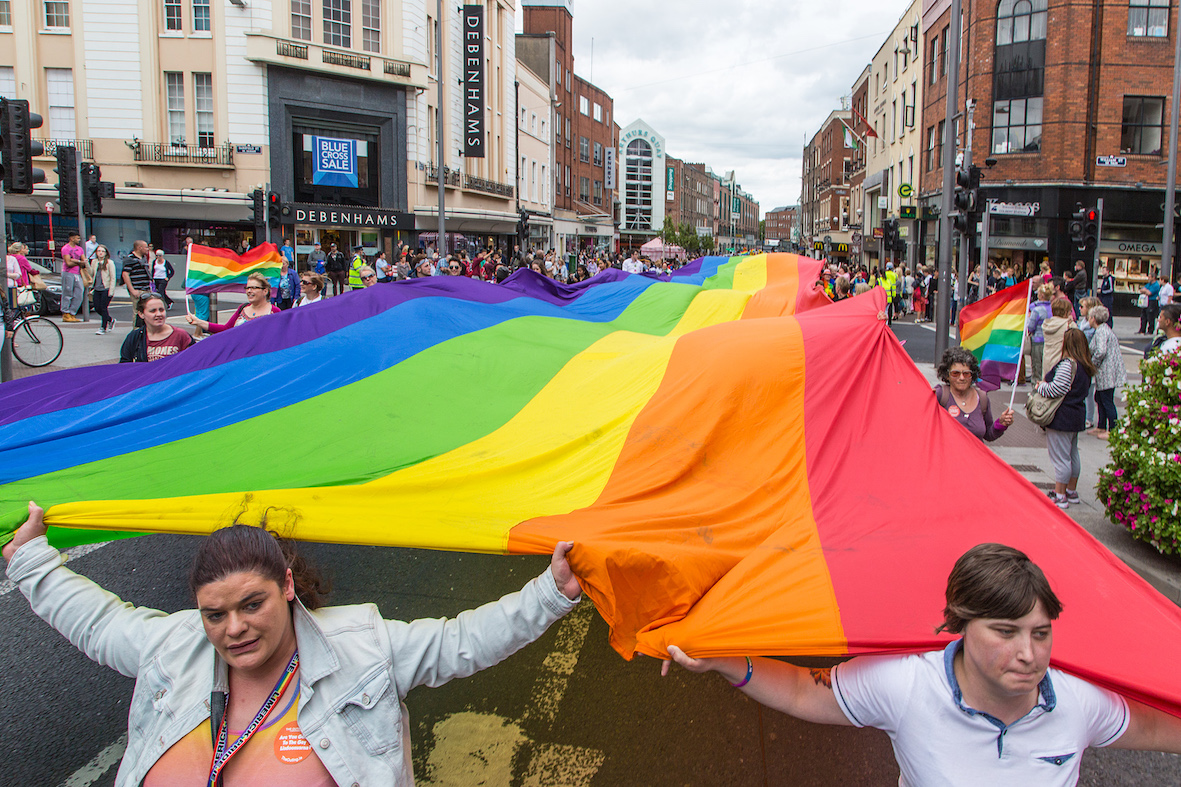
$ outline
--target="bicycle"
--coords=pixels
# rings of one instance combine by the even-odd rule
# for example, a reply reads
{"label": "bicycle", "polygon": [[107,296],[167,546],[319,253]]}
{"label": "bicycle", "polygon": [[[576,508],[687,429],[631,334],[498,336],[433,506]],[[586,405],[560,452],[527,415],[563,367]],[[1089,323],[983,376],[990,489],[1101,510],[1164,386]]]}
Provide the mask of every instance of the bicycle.
{"label": "bicycle", "polygon": [[64,343],[60,328],[46,317],[21,312],[21,317],[13,324],[13,335],[11,339],[11,349],[14,357],[26,366],[37,368],[46,366],[54,362],[61,354]]}

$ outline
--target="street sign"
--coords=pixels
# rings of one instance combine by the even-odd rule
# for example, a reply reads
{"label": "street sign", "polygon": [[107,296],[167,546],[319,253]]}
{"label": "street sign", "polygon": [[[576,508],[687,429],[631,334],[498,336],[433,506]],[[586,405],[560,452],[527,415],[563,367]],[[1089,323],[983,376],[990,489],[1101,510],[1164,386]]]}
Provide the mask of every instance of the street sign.
{"label": "street sign", "polygon": [[899,215],[900,219],[917,219],[917,213],[916,206],[910,205],[900,206],[899,211]]}
{"label": "street sign", "polygon": [[900,197],[905,198],[911,197],[913,193],[913,188],[911,184],[907,183],[901,183],[898,187],[898,193]]}
{"label": "street sign", "polygon": [[1113,167],[1126,167],[1127,161],[1126,157],[1120,156],[1097,156],[1096,163],[1098,166]]}
{"label": "street sign", "polygon": [[239,154],[262,154],[262,148],[260,145],[248,144],[239,144],[235,146],[235,152]]}
{"label": "street sign", "polygon": [[821,241],[813,241],[813,250],[824,250],[824,243]]}
{"label": "street sign", "polygon": [[878,196],[877,207],[880,209],[888,209],[889,205],[889,200],[888,196]]}
{"label": "street sign", "polygon": [[851,241],[855,244],[859,245],[862,239],[862,234],[859,232],[853,232],[851,235]]}
{"label": "street sign", "polygon": [[989,204],[988,208],[989,212],[994,215],[1015,216],[1031,217],[1035,216],[1040,206],[1038,203],[1013,203],[995,202]]}
{"label": "street sign", "polygon": [[873,230],[873,238],[878,239],[883,238],[883,229],[880,227],[874,227]]}

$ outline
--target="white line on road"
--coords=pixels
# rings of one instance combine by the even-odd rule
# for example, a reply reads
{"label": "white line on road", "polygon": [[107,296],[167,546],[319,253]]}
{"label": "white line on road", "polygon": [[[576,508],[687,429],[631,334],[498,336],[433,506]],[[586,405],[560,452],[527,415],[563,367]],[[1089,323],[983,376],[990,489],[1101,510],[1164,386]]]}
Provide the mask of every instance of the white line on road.
{"label": "white line on road", "polygon": [[126,749],[128,737],[126,733],[98,753],[91,761],[78,770],[62,783],[61,787],[89,787],[100,778],[114,765],[119,762]]}
{"label": "white line on road", "polygon": [[[110,541],[90,544],[85,544],[65,550],[64,555],[66,561],[79,558],[97,550],[111,543]],[[0,597],[4,596],[16,589],[16,584],[9,580],[0,581]]]}

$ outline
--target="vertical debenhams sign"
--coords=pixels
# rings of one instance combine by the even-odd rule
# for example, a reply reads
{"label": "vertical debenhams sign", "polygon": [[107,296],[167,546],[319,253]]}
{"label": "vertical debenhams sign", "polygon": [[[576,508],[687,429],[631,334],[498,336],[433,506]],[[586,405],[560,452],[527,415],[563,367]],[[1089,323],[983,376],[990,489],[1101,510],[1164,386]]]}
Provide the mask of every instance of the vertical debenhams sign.
{"label": "vertical debenhams sign", "polygon": [[485,158],[485,108],[486,82],[484,48],[484,5],[464,5],[462,13],[463,53],[463,122],[464,156],[471,158]]}

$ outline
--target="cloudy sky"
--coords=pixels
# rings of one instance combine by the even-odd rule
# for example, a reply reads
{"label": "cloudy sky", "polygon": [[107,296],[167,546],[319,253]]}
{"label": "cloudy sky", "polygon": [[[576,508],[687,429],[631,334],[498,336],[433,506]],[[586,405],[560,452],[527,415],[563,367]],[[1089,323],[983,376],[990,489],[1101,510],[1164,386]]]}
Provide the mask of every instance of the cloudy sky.
{"label": "cloudy sky", "polygon": [[852,82],[871,59],[908,4],[897,0],[827,0],[815,3],[750,0],[574,0],[575,72],[607,91],[614,98],[616,122],[623,128],[640,116],[666,138],[668,154],[681,159],[704,162],[719,173],[735,169],[739,183],[759,201],[762,212],[799,201],[803,142],[851,90]]}

